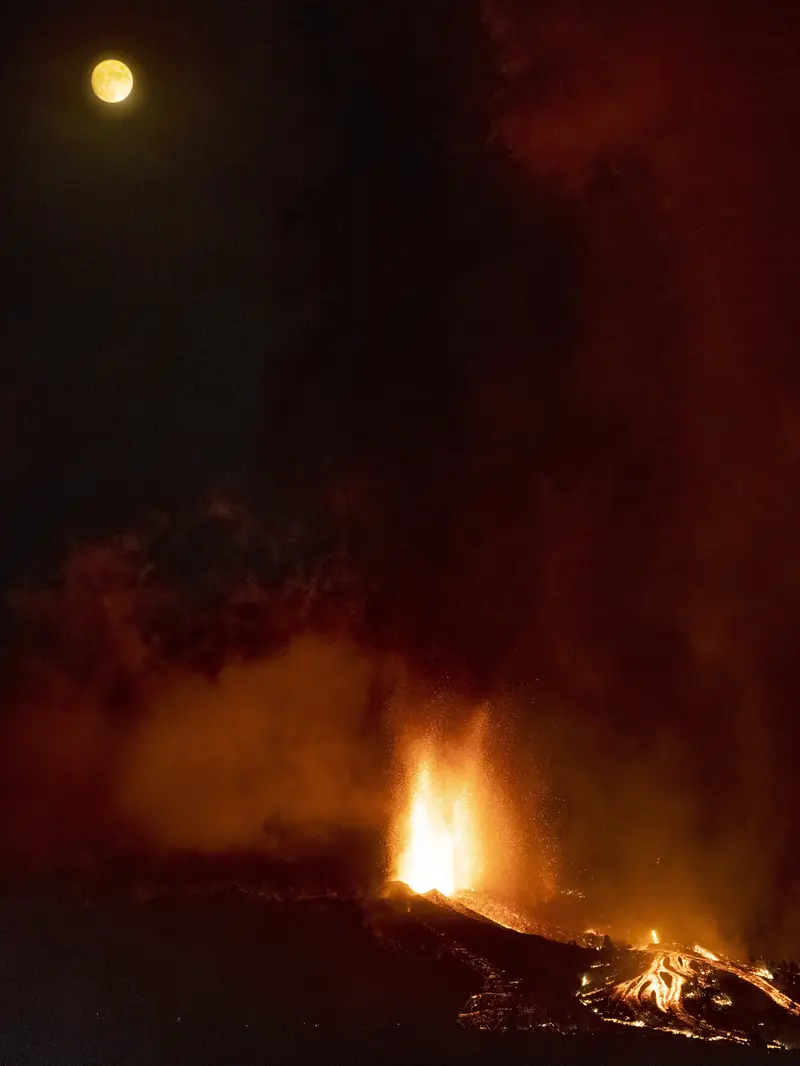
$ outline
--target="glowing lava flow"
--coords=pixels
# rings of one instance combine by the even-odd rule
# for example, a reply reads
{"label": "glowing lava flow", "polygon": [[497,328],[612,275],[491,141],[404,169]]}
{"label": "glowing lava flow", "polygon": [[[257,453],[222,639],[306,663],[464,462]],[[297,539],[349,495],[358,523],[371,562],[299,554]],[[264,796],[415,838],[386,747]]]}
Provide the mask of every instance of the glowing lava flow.
{"label": "glowing lava flow", "polygon": [[712,962],[715,967],[743,980],[755,987],[768,996],[777,1005],[796,1017],[800,1017],[800,1005],[778,990],[771,982],[773,975],[763,967],[751,967],[738,964],[730,960],[715,955],[696,944],[693,950],[704,958]]}
{"label": "glowing lava flow", "polygon": [[[800,1005],[778,990],[766,977],[763,968],[745,966],[716,955],[697,944],[691,949],[676,947],[642,949],[649,957],[649,964],[645,972],[629,980],[598,984],[595,979],[582,980],[579,995],[582,1001],[604,1019],[621,1024],[659,1028],[689,1036],[709,1040],[727,1040],[745,1044],[749,1038],[740,1031],[720,1028],[698,1016],[696,1012],[705,997],[717,1007],[732,1006],[732,999],[717,990],[717,981],[722,972],[752,985],[793,1016],[800,1017]],[[687,1000],[692,1001],[692,1011],[687,1005]]]}
{"label": "glowing lava flow", "polygon": [[[659,952],[654,954],[646,971],[638,977],[615,985],[611,993],[612,998],[632,1008],[636,1013],[653,1007],[665,1014],[671,1014],[689,1028],[694,1029],[698,1023],[686,1012],[682,999],[685,983],[694,976],[690,960],[678,952]],[[587,999],[594,994],[590,992],[583,997]]]}

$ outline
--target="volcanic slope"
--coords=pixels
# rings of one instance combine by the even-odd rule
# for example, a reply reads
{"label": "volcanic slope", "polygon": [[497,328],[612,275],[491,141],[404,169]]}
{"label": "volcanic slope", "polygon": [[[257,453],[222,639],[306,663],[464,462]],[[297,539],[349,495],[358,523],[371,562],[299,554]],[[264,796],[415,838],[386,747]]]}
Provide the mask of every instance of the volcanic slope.
{"label": "volcanic slope", "polygon": [[[289,901],[237,890],[158,895],[145,902],[111,901],[84,903],[52,897],[7,897],[0,902],[0,994],[3,1007],[0,1059],[3,1063],[168,1064],[355,1062],[418,1063],[549,1062],[757,1062],[766,1050],[719,1041],[688,1040],[646,1026],[613,1025],[579,994],[583,974],[600,975],[612,1000],[614,983],[634,979],[642,961],[638,952],[606,953],[506,929],[433,892],[425,898],[397,889],[386,898],[350,900],[331,897]],[[747,1020],[737,1019],[736,1032],[757,1028],[758,1007],[750,1005]],[[727,972],[727,993],[734,1001],[736,977]],[[783,1053],[778,1061],[794,1062],[795,1054]]]}

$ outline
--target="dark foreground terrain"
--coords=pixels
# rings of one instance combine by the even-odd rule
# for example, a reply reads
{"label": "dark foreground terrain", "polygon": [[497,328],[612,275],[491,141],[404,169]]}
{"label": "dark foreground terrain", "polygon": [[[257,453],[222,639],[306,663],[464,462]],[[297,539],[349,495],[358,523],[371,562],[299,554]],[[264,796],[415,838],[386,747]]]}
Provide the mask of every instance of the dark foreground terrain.
{"label": "dark foreground terrain", "polygon": [[83,903],[39,897],[6,897],[0,904],[0,1059],[3,1063],[101,1065],[264,1063],[551,1063],[612,1062],[660,1063],[798,1061],[794,1053],[699,1041],[601,1022],[575,996],[580,973],[599,957],[595,951],[503,929],[484,920],[454,913],[444,903],[413,897],[366,901],[326,898],[282,903],[255,893],[225,892],[162,895],[143,902]]}

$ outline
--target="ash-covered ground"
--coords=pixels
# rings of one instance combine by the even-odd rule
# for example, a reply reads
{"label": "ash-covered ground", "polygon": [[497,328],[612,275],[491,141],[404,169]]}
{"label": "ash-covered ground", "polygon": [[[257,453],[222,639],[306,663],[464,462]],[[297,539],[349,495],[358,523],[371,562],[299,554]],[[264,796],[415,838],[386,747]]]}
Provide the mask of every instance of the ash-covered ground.
{"label": "ash-covered ground", "polygon": [[[644,1027],[613,1025],[587,1006],[579,994],[583,974],[613,974],[613,981],[635,975],[637,952],[584,947],[509,930],[433,894],[427,899],[396,888],[381,899],[321,897],[287,901],[256,890],[163,891],[149,898],[82,901],[53,892],[7,894],[0,904],[0,989],[3,1023],[0,1033],[0,1061],[11,1064],[154,1064],[358,1062],[417,1063],[550,1062],[800,1062],[797,1052],[766,1050],[776,1025],[784,1025],[769,998],[750,990],[736,1028],[748,1032],[748,1045],[690,1039]],[[729,974],[725,992],[737,996]]]}

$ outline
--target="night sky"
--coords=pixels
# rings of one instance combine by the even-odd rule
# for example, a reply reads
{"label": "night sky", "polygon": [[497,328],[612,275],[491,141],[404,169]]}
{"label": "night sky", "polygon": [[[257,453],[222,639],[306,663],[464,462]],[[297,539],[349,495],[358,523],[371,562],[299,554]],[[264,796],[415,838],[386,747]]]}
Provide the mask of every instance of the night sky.
{"label": "night sky", "polygon": [[[173,507],[223,484],[302,516],[331,466],[414,466],[457,423],[461,353],[447,353],[444,301],[453,278],[481,262],[502,208],[476,196],[486,123],[456,98],[480,75],[473,53],[480,44],[474,18],[422,15],[423,4],[376,16],[364,5],[272,4],[257,12],[235,4],[223,16],[215,5],[109,11],[87,5],[79,14],[39,16],[19,28],[9,63],[12,149],[8,178],[12,204],[13,307],[9,347],[24,345],[29,357],[7,362],[4,396],[9,442],[5,480],[19,497],[12,543],[52,543],[67,528],[81,535],[136,523],[147,506]],[[102,112],[84,99],[83,70],[95,55],[116,45],[140,63],[147,80],[147,104],[124,118]],[[455,47],[463,53],[452,67],[447,54]]]}
{"label": "night sky", "polygon": [[[301,531],[303,558],[343,543],[357,594],[359,647],[400,656],[413,673],[465,695],[514,704],[521,749],[544,777],[563,876],[614,909],[621,897],[636,915],[692,916],[781,954],[800,953],[796,680],[800,577],[797,554],[800,442],[797,263],[800,102],[800,22],[792,4],[647,3],[496,0],[465,4],[348,2],[100,5],[83,1],[19,11],[4,26],[7,303],[0,388],[3,588],[50,581],[75,547],[140,530],[158,514],[183,527],[219,492],[272,529]],[[84,75],[98,52],[130,54],[146,75],[146,100],[126,116],[105,114],[85,97]],[[8,608],[7,646],[18,649],[15,612]],[[203,555],[196,539],[183,533],[183,556]]]}

